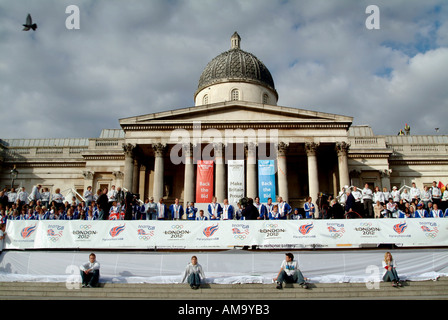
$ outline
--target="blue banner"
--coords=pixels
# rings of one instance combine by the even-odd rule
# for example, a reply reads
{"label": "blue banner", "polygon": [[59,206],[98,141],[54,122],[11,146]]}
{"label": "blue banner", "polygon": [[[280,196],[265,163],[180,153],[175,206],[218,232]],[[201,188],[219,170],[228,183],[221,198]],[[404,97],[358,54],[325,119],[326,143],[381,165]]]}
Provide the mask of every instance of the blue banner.
{"label": "blue banner", "polygon": [[258,160],[258,186],[260,201],[262,203],[267,203],[268,198],[272,198],[272,201],[275,202],[276,188],[275,173],[276,173],[274,160]]}

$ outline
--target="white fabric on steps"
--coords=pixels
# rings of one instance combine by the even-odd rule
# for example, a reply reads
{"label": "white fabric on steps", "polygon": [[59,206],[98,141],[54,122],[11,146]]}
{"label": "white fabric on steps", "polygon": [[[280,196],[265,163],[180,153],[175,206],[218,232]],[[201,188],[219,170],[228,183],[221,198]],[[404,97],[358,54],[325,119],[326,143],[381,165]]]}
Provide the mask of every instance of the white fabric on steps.
{"label": "white fabric on steps", "polygon": [[[126,283],[178,283],[184,270],[192,255],[197,255],[199,263],[203,266],[208,283],[223,284],[248,283],[272,283],[272,279],[278,274],[285,251],[229,250],[214,252],[113,252],[96,251],[97,259],[101,264],[101,282]],[[381,262],[387,250],[373,249],[369,250],[337,251],[291,251],[299,262],[299,267],[306,278],[315,283],[328,283],[381,281],[382,272]],[[88,261],[89,251],[4,251],[0,256],[0,281],[80,282],[79,265]],[[390,250],[398,265],[397,270],[401,279],[415,281],[433,279],[448,275],[448,249],[399,249]]]}

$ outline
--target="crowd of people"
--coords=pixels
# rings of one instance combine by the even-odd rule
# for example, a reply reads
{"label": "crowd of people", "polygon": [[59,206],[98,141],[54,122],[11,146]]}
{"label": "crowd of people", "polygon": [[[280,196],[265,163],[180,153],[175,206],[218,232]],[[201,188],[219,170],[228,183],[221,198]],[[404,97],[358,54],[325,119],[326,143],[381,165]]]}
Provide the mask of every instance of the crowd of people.
{"label": "crowd of people", "polygon": [[403,186],[399,189],[394,186],[390,192],[385,188],[381,191],[378,186],[372,191],[367,184],[360,190],[355,186],[343,188],[337,197],[325,197],[321,194],[314,202],[311,196],[307,198],[302,208],[293,208],[279,196],[274,204],[272,197],[268,199],[266,203],[261,203],[259,197],[242,199],[234,206],[225,198],[221,204],[215,196],[205,210],[198,210],[193,202],[188,203],[185,209],[176,198],[174,203],[167,207],[162,197],[156,203],[153,198],[146,198],[144,202],[140,201],[137,195],[124,191],[119,187],[111,186],[111,189],[105,188],[94,194],[90,185],[86,190],[81,201],[75,196],[70,199],[66,199],[57,188],[54,193],[39,185],[34,186],[29,195],[23,187],[18,192],[13,188],[0,191],[0,223],[6,223],[7,219],[14,220],[181,220],[260,220],[313,219],[376,218],[441,218],[448,217],[448,190],[442,191],[434,180],[433,186],[429,188],[425,186],[421,191],[413,182],[412,187]]}
{"label": "crowd of people", "polygon": [[357,217],[370,218],[448,218],[448,190],[442,190],[438,185],[434,180],[431,187],[426,186],[422,189],[417,188],[414,182],[411,187],[405,185],[398,189],[395,185],[390,192],[386,187],[381,190],[377,186],[372,191],[367,183],[361,191],[356,186],[343,188],[337,197],[330,202],[330,206],[338,205],[342,207],[346,217],[357,218]]}
{"label": "crowd of people", "polygon": [[0,191],[0,222],[5,224],[8,219],[13,220],[117,220],[124,219],[128,220],[145,218],[152,201],[148,198],[143,205],[137,200],[137,195],[124,191],[119,187],[112,186],[110,190],[106,188],[98,190],[95,195],[92,191],[92,186],[88,187],[80,201],[75,195],[70,199],[66,199],[59,188],[55,189],[54,193],[50,193],[48,188],[44,188],[40,185],[35,185],[29,195],[23,186],[18,192],[13,188]]}

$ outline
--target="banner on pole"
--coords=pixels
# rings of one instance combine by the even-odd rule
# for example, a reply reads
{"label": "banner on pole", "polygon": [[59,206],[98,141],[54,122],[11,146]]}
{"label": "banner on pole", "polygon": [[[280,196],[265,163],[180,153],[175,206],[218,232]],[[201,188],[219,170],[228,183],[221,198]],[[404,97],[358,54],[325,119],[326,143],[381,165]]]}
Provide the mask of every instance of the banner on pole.
{"label": "banner on pole", "polygon": [[245,181],[244,176],[245,175],[244,168],[244,160],[228,160],[228,200],[230,205],[236,206],[239,200],[245,196],[245,192],[244,185]]}
{"label": "banner on pole", "polygon": [[268,198],[272,198],[273,202],[277,201],[275,197],[276,196],[275,177],[275,165],[274,160],[258,160],[258,186],[260,202],[265,203],[267,202]]}
{"label": "banner on pole", "polygon": [[212,201],[214,185],[213,184],[213,172],[214,164],[213,160],[198,160],[197,165],[197,170],[196,193],[196,203],[209,203]]}

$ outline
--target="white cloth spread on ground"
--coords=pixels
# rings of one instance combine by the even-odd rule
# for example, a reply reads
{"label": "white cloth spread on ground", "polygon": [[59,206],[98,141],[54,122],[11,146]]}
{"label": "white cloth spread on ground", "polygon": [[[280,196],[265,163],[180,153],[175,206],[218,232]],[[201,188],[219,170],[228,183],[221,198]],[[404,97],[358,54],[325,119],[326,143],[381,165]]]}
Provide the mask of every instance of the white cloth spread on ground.
{"label": "white cloth spread on ground", "polygon": [[[228,250],[215,252],[111,252],[104,251],[96,252],[97,260],[101,262],[101,275],[100,282],[127,283],[180,283],[186,265],[193,255],[197,256],[205,274],[205,282],[219,284],[250,283],[261,283],[270,284],[278,272],[279,266],[285,257],[285,252],[275,251]],[[382,261],[387,250],[369,249],[370,250],[331,251],[291,251],[298,262],[304,277],[315,283],[367,282],[376,280],[380,281],[383,273]],[[79,266],[87,259],[90,252],[70,251],[6,251],[0,255],[0,281],[29,281],[52,282],[80,281]],[[442,276],[448,276],[448,249],[398,249],[389,250],[394,258],[400,260],[400,266],[397,271],[400,279],[415,281],[433,279]]]}

